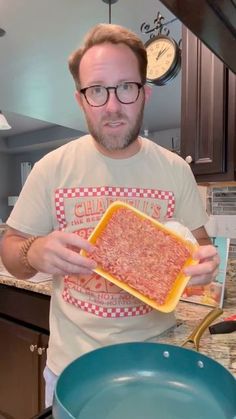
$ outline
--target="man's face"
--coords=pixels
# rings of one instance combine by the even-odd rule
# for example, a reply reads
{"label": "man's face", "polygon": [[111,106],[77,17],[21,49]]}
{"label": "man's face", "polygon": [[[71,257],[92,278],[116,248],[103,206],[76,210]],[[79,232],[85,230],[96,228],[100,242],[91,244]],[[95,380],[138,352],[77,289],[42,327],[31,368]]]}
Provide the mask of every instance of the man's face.
{"label": "man's face", "polygon": [[[77,99],[85,114],[89,131],[96,141],[107,150],[111,151],[116,150],[122,150],[137,139],[142,122],[145,99],[145,89],[141,88],[137,102],[130,104],[121,104],[115,95],[114,90],[111,90],[108,102],[104,105],[99,107],[93,107],[88,104],[84,96],[78,92],[76,94]],[[97,85],[106,86],[115,86],[123,82],[136,82],[141,83],[141,79],[139,71],[137,58],[134,54],[126,45],[122,44],[114,45],[110,43],[95,46],[88,50],[83,57],[80,64],[80,78],[81,88]]]}

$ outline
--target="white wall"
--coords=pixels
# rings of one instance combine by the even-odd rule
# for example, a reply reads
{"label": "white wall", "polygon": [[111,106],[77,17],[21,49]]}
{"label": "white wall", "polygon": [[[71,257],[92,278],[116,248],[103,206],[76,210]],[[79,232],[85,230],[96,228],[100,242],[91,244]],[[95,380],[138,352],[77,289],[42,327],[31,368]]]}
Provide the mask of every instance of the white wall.
{"label": "white wall", "polygon": [[[22,134],[21,142],[19,141],[21,145],[18,152],[13,154],[8,154],[0,151],[0,217],[4,222],[9,214],[12,208],[7,205],[7,197],[10,195],[18,195],[21,189],[21,179],[20,164],[24,161],[28,161],[32,163],[32,165],[47,153],[50,149],[34,150],[25,151],[20,152],[21,148],[23,151],[26,140]],[[148,133],[147,137],[164,147],[172,150],[172,137],[174,140],[174,146],[175,150],[179,150],[180,140],[180,127],[171,129]],[[28,134],[27,139],[29,144],[33,143],[34,138]],[[47,130],[41,130],[44,134],[44,139],[46,136]],[[15,144],[16,147],[19,144]],[[51,147],[52,143],[50,143]]]}

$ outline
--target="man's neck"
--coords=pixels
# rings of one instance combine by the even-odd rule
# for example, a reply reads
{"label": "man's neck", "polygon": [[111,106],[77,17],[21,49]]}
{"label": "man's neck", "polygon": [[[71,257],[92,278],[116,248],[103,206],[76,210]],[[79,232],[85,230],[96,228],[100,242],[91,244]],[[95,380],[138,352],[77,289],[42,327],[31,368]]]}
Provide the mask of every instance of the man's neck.
{"label": "man's neck", "polygon": [[123,149],[119,150],[109,150],[104,147],[92,138],[94,144],[97,150],[102,154],[108,157],[115,159],[124,159],[129,158],[133,156],[139,152],[141,148],[142,140],[139,136],[136,140],[127,147]]}

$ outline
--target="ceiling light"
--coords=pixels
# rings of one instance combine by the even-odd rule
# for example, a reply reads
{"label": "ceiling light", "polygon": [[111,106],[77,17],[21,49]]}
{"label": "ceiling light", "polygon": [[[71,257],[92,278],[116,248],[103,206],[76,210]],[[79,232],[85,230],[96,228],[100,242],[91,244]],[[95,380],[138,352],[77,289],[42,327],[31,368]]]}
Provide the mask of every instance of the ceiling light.
{"label": "ceiling light", "polygon": [[7,130],[12,128],[9,124],[7,120],[4,115],[3,115],[1,111],[0,112],[0,130]]}

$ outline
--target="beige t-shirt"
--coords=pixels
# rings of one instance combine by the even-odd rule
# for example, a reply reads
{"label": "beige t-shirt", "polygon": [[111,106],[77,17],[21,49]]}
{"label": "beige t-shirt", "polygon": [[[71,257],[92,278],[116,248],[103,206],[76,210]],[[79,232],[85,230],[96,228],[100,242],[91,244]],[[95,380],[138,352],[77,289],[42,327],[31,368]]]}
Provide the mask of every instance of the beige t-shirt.
{"label": "beige t-shirt", "polygon": [[[47,155],[34,166],[24,186],[20,196],[7,222],[8,225],[20,231],[34,235],[44,235],[56,229],[75,232],[82,237],[87,238],[111,202],[121,200],[130,204],[157,220],[162,221],[167,218],[175,218],[192,230],[204,225],[207,220],[196,185],[195,180],[189,167],[180,157],[146,139],[142,139],[142,148],[135,156],[125,159],[112,159],[101,154],[96,149],[90,136],[85,136],[63,146]],[[82,354],[98,347],[121,342],[150,340],[176,323],[174,313],[166,314],[154,310],[145,304],[94,273],[92,276],[71,276],[54,278],[50,312],[50,338],[47,356],[47,365],[55,374],[59,374],[66,365]]]}

